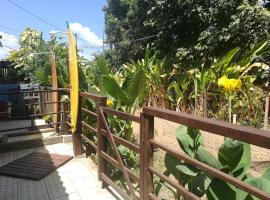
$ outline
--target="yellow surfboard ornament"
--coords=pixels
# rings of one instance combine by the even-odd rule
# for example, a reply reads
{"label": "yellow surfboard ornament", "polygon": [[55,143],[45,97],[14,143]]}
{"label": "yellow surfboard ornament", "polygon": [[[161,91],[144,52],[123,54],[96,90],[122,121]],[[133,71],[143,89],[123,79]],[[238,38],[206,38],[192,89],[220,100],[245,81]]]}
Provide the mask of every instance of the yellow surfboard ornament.
{"label": "yellow surfboard ornament", "polygon": [[79,76],[77,58],[77,52],[75,42],[72,31],[71,30],[69,26],[68,28],[69,48],[69,63],[70,83],[70,107],[71,127],[72,125],[71,129],[72,133],[75,133],[77,128],[78,111],[79,103]]}

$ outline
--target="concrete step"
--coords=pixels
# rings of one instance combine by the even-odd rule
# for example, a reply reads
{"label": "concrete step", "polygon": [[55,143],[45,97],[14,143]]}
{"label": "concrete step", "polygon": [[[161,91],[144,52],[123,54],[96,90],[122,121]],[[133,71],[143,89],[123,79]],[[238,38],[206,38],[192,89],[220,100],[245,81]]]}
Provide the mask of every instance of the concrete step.
{"label": "concrete step", "polygon": [[1,143],[0,146],[0,153],[15,151],[32,148],[55,144],[59,143],[63,143],[63,136],[61,135],[59,136],[54,136],[29,139],[24,139],[16,141],[12,141],[5,143]]}

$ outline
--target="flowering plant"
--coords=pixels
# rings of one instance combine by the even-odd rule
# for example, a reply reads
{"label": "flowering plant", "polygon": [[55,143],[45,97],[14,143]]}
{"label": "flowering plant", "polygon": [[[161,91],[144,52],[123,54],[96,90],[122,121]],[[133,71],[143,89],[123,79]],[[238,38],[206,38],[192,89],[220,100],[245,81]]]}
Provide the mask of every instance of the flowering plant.
{"label": "flowering plant", "polygon": [[112,100],[111,99],[107,99],[106,103],[107,107],[112,108],[114,104]]}
{"label": "flowering plant", "polygon": [[230,93],[241,88],[242,86],[242,81],[239,79],[229,79],[225,76],[224,76],[219,79],[218,80],[218,86],[224,89],[225,92]]}

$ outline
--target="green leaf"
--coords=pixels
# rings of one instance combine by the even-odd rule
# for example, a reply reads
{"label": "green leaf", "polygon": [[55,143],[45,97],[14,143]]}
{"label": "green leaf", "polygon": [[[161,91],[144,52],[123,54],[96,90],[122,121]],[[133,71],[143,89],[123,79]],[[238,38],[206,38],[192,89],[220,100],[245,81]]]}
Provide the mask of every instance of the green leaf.
{"label": "green leaf", "polygon": [[177,180],[179,176],[179,172],[176,167],[177,166],[181,164],[181,163],[179,159],[167,153],[165,154],[164,163],[167,171],[171,174],[172,174]]}
{"label": "green leaf", "polygon": [[226,53],[226,55],[219,60],[215,65],[216,67],[221,68],[221,67],[225,69],[227,68],[232,61],[232,60],[236,54],[239,50],[239,48],[235,48]]}
{"label": "green leaf", "polygon": [[188,131],[188,127],[186,126],[181,126],[177,128],[176,133],[176,137],[181,148],[185,153],[192,157],[194,157],[194,153],[191,149],[190,146],[191,148],[191,141],[190,137],[187,133]]}
{"label": "green leaf", "polygon": [[195,158],[200,161],[213,167],[219,169],[223,168],[222,167],[221,163],[210,153],[201,146],[199,146],[198,150],[195,155]]}
{"label": "green leaf", "polygon": [[109,76],[104,76],[103,81],[103,85],[107,93],[111,96],[116,100],[121,102],[122,104],[129,105],[129,102],[126,96],[123,92],[121,88],[118,84],[115,79]]}
{"label": "green leaf", "polygon": [[262,176],[264,178],[270,181],[270,168],[266,169],[266,170]]}
{"label": "green leaf", "polygon": [[[155,188],[155,194],[158,195],[161,189],[161,188],[165,186],[164,183],[164,181],[160,179],[154,183],[158,184],[157,185]],[[163,173],[164,175],[168,177],[170,174],[171,173],[167,170],[164,172]]]}
{"label": "green leaf", "polygon": [[208,200],[236,200],[236,192],[234,187],[223,181],[219,179],[215,178],[214,178],[210,184],[207,190],[206,195]]}
{"label": "green leaf", "polygon": [[181,126],[177,128],[176,133],[176,137],[181,148],[185,153],[192,157],[194,157],[195,153],[197,150],[199,146],[203,145],[203,138],[199,130],[185,126],[181,125]]}
{"label": "green leaf", "polygon": [[139,103],[143,102],[144,98],[146,83],[146,77],[144,71],[141,69],[140,69],[136,71],[134,76],[130,83],[127,95],[129,101],[129,105],[133,105],[136,99],[140,100],[139,101]]}
{"label": "green leaf", "polygon": [[176,168],[178,170],[184,174],[188,175],[189,176],[196,176],[198,172],[198,171],[195,167],[185,164],[179,164],[181,165],[177,165]]}
{"label": "green leaf", "polygon": [[224,144],[220,147],[218,155],[219,160],[223,165],[228,167],[230,172],[232,172],[234,177],[243,178],[246,173],[246,171],[250,168],[251,164],[251,156],[250,145],[242,142],[230,139],[227,139]]}
{"label": "green leaf", "polygon": [[246,66],[250,64],[256,57],[257,53],[258,55],[260,51],[266,46],[267,42],[267,41],[263,40],[265,41],[258,42],[260,43],[255,44],[253,48],[245,54],[243,58],[239,61],[239,65],[242,66]]}
{"label": "green leaf", "polygon": [[[270,194],[270,181],[264,178],[260,178],[256,177],[257,178],[249,177],[244,182],[261,190]],[[255,197],[240,189],[237,189],[237,199],[254,200],[259,200],[259,199]]]}
{"label": "green leaf", "polygon": [[199,197],[202,197],[206,192],[211,182],[211,179],[207,177],[204,173],[200,173],[196,176],[191,178],[190,182],[188,184],[189,191],[190,191],[194,194]]}

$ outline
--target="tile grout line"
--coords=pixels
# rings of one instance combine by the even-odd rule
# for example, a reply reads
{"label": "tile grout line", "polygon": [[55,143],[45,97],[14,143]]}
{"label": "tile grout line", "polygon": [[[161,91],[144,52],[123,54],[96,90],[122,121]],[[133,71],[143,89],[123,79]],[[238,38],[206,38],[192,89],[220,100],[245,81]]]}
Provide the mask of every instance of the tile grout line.
{"label": "tile grout line", "polygon": [[49,197],[49,192],[47,187],[45,179],[43,180],[44,182],[46,191],[48,199],[51,200],[50,195]]}

